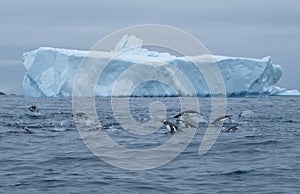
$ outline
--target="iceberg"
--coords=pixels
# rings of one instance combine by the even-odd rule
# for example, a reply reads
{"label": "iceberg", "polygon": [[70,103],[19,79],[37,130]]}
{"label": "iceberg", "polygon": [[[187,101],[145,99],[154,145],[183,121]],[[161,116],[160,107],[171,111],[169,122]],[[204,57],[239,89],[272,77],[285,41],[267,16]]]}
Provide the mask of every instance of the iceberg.
{"label": "iceberg", "polygon": [[[95,90],[95,96],[128,96],[128,91],[123,90],[113,91],[116,80],[120,86],[126,86],[135,83],[134,79],[149,78],[151,73],[155,79],[141,83],[132,90],[129,96],[190,96],[195,94],[190,92],[182,77],[186,77],[190,80],[196,92],[196,96],[209,96],[210,92],[204,76],[190,61],[181,56],[176,56],[166,53],[148,50],[142,47],[142,41],[131,37],[136,45],[139,45],[131,50],[127,48],[128,41],[119,42],[115,48],[118,52],[123,49],[128,49],[122,55],[110,61],[99,78]],[[31,51],[23,54],[23,61],[26,71],[23,82],[23,91],[25,97],[59,97],[72,96],[73,86],[77,71],[83,61],[90,57],[94,60],[102,60],[112,57],[116,51],[107,52],[103,51],[97,53],[95,57],[89,55],[87,51],[83,51],[45,47],[41,47],[36,50]],[[282,69],[279,65],[273,64],[270,57],[259,59],[236,57],[232,57],[213,55],[213,58],[219,68],[223,78],[227,96],[257,96],[280,95],[300,95],[299,91],[295,90],[290,91],[275,86],[282,74]],[[160,78],[168,79],[169,81],[174,83],[175,89],[165,84],[159,82]],[[135,64],[139,65],[128,74],[132,76],[122,76],[124,72]],[[193,56],[194,60],[203,61],[207,60],[207,56]],[[143,61],[153,61],[153,63],[143,63]],[[174,68],[180,70],[175,72]]]}
{"label": "iceberg", "polygon": [[279,96],[300,96],[300,92],[299,91],[295,89],[291,90],[289,90],[285,88],[273,87],[275,88],[275,92],[273,92],[274,95]]}

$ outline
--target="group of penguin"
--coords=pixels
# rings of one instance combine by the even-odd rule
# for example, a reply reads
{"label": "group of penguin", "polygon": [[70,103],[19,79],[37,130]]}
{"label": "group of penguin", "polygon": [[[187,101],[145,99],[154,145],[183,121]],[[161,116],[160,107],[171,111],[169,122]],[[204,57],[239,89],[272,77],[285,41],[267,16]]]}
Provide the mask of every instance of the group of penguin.
{"label": "group of penguin", "polygon": [[[31,106],[27,109],[30,113],[34,114],[38,114],[39,112],[39,110],[37,106],[33,105]],[[31,134],[32,132],[28,127],[24,127],[23,129],[25,133]]]}
{"label": "group of penguin", "polygon": [[[194,128],[198,127],[194,124],[190,122],[183,119],[181,118],[185,118],[195,116],[203,116],[202,114],[196,111],[192,110],[187,110],[178,114],[173,117],[182,127],[187,128]],[[181,131],[182,131],[182,129],[173,123],[169,121],[166,120],[160,121],[165,125],[169,132],[174,133]],[[212,122],[211,123],[212,125],[216,125],[227,120],[231,120],[234,115],[225,115],[217,118]],[[238,130],[238,124],[236,124],[230,127],[225,130],[227,132],[236,132],[234,131]]]}
{"label": "group of penguin", "polygon": [[[174,133],[182,131],[181,127],[186,128],[196,128],[197,126],[193,123],[189,121],[182,119],[185,118],[197,116],[201,117],[204,116],[200,113],[196,111],[192,110],[186,110],[172,117],[182,126],[180,127],[173,123],[167,120],[161,120],[161,121],[165,126],[170,133]],[[216,125],[227,120],[231,120],[231,118],[235,115],[225,115],[215,119],[213,122],[211,122],[212,125]],[[74,118],[88,119],[88,115],[87,114],[82,112],[78,112],[73,115]],[[239,129],[238,128],[238,124],[236,124],[224,130],[227,132],[234,132]],[[37,106],[33,105],[28,108],[28,112],[29,111],[33,113],[39,113],[39,110]],[[26,133],[31,133],[31,132],[26,126],[24,129]]]}

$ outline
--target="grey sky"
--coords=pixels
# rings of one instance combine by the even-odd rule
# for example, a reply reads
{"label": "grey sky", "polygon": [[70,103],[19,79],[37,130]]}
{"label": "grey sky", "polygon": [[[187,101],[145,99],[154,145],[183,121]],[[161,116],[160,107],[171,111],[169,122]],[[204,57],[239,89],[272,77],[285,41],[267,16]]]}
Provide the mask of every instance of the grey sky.
{"label": "grey sky", "polygon": [[148,23],[167,24],[183,29],[198,38],[214,54],[260,58],[270,55],[274,63],[279,64],[283,67],[284,74],[278,85],[287,88],[300,90],[300,81],[298,59],[300,48],[300,0],[230,0],[224,1],[220,0],[194,1],[163,1],[159,0],[143,1],[139,0],[123,1],[110,0],[104,1],[89,0],[81,1],[62,1],[54,0],[50,1],[30,0],[23,1],[9,0],[0,0],[0,91],[21,94],[24,71],[22,64],[22,53],[35,49],[41,46],[47,46],[80,49],[87,50],[100,40],[110,33],[127,26]]}

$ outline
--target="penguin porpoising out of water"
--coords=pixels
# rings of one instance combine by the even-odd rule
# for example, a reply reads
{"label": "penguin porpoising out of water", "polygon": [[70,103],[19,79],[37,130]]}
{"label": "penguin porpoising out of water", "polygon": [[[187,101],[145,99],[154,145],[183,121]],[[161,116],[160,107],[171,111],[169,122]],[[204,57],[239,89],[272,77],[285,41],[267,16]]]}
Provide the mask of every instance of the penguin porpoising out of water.
{"label": "penguin porpoising out of water", "polygon": [[33,105],[28,108],[29,111],[38,113],[39,111],[37,106]]}
{"label": "penguin porpoising out of water", "polygon": [[222,122],[226,120],[231,120],[231,117],[235,116],[233,115],[226,115],[219,117],[212,122],[211,124],[214,125],[218,123]]}
{"label": "penguin porpoising out of water", "polygon": [[236,132],[234,131],[238,130],[238,124],[235,125],[227,129],[226,132]]}
{"label": "penguin porpoising out of water", "polygon": [[196,128],[198,127],[194,124],[190,122],[183,120],[178,119],[177,121],[184,127],[187,128]]}
{"label": "penguin porpoising out of water", "polygon": [[174,116],[175,119],[185,116],[199,116],[197,115],[202,116],[202,114],[196,111],[192,110],[188,110],[184,111]]}

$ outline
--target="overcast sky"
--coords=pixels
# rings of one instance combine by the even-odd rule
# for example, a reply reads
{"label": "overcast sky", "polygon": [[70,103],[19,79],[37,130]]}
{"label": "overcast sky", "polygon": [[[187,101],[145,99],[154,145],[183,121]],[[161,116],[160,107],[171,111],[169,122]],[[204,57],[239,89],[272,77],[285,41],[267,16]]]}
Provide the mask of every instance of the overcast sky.
{"label": "overcast sky", "polygon": [[196,37],[214,54],[260,58],[271,55],[273,62],[282,66],[283,70],[283,76],[277,86],[300,90],[300,76],[298,75],[300,68],[298,60],[300,53],[300,1],[296,0],[238,0],[174,1],[151,0],[145,1],[139,0],[123,1],[111,0],[103,1],[99,0],[69,1],[63,1],[53,0],[49,1],[33,0],[0,0],[0,91],[21,94],[23,77],[25,72],[22,63],[22,53],[36,49],[41,46],[47,46],[88,50],[98,41],[118,29],[137,24],[164,24],[174,26],[190,33]]}

